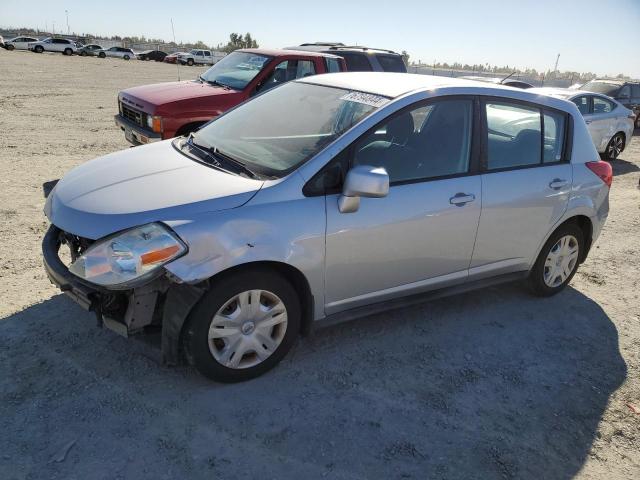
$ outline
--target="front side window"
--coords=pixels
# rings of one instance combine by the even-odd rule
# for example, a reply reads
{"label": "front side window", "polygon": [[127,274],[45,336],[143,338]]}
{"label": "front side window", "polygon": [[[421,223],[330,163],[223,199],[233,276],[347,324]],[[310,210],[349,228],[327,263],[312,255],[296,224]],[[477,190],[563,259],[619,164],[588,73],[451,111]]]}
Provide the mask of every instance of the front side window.
{"label": "front side window", "polygon": [[332,58],[325,58],[326,62],[327,72],[330,73],[336,73],[341,71],[340,63],[338,59]]}
{"label": "front side window", "polygon": [[579,111],[583,115],[589,114],[589,97],[587,96],[583,96],[572,99],[572,102],[577,106]]}
{"label": "front side window", "polygon": [[353,163],[357,165],[367,165],[386,168],[391,183],[414,181],[466,173],[469,168],[471,145],[472,119],[472,101],[467,98],[441,101],[402,112],[386,123],[377,127],[356,145]]}
{"label": "front side window", "polygon": [[228,54],[199,77],[205,82],[221,84],[237,90],[242,90],[259,74],[271,59],[273,57],[253,53],[236,51]]}
{"label": "front side window", "polygon": [[486,104],[487,131],[488,135],[487,144],[487,168],[490,170],[540,164],[542,150],[541,143],[542,133],[540,110],[519,105],[499,102],[491,102]]}
{"label": "front side window", "polygon": [[315,74],[315,66],[312,61],[304,60],[286,60],[278,64],[270,75],[263,81],[258,89],[259,92],[262,92],[289,81],[299,78],[301,78]]}
{"label": "front side window", "polygon": [[212,54],[208,51],[204,51],[203,54],[205,56],[210,57],[211,55]]}
{"label": "front side window", "polygon": [[612,111],[614,107],[614,103],[603,98],[593,96],[593,114],[599,114],[608,113]]}
{"label": "front side window", "polygon": [[233,159],[245,165],[250,169],[267,175],[280,176],[302,164],[366,116],[389,101],[384,97],[336,88],[297,82],[290,82],[277,89],[256,97],[225,114],[196,132],[192,139],[195,144],[219,154]]}

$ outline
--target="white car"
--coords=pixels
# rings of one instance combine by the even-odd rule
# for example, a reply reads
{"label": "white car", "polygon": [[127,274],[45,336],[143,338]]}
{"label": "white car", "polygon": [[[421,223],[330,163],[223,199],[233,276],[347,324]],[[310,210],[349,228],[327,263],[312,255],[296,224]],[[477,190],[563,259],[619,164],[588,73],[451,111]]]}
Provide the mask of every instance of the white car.
{"label": "white car", "polygon": [[100,50],[97,55],[100,58],[112,57],[117,58],[121,58],[125,60],[137,59],[136,53],[132,49],[128,48],[118,47],[110,47],[112,48]]}
{"label": "white car", "polygon": [[607,96],[582,90],[555,88],[533,88],[528,91],[538,93],[568,100],[576,104],[584,118],[590,134],[598,152],[608,159],[614,159],[618,157],[629,143],[633,137],[635,115],[633,111],[627,108],[617,101]]}
{"label": "white car", "polygon": [[181,64],[185,64],[191,66],[195,64],[206,65],[213,65],[223,58],[226,54],[223,52],[214,51],[198,49],[192,49],[189,53],[179,54],[177,55],[177,59]]}
{"label": "white car", "polygon": [[75,42],[72,40],[60,38],[47,38],[42,40],[28,43],[28,49],[37,53],[42,53],[46,51],[51,52],[60,52],[66,55],[71,55],[77,52],[78,48]]}
{"label": "white car", "polygon": [[28,50],[28,45],[33,42],[37,42],[39,39],[32,37],[20,36],[22,37],[17,37],[4,41],[4,47],[8,50]]}

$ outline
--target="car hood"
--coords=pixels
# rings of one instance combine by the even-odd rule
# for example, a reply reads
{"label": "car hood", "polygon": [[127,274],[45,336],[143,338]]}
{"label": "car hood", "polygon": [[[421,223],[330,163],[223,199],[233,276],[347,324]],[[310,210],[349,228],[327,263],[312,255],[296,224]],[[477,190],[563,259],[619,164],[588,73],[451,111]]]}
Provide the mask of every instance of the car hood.
{"label": "car hood", "polygon": [[241,95],[241,92],[207,84],[194,80],[189,81],[169,82],[140,86],[127,89],[120,92],[118,97],[120,101],[151,113],[157,109],[161,105],[184,100],[192,100],[196,98],[209,97],[225,97],[225,104],[227,97]]}
{"label": "car hood", "polygon": [[239,207],[249,201],[262,186],[264,182],[224,172],[199,163],[181,154],[168,140],[103,156],[75,168],[59,181],[47,199],[44,212],[52,223],[63,230],[85,238],[97,239],[118,231],[135,226],[157,221],[174,222],[190,222],[196,215]]}

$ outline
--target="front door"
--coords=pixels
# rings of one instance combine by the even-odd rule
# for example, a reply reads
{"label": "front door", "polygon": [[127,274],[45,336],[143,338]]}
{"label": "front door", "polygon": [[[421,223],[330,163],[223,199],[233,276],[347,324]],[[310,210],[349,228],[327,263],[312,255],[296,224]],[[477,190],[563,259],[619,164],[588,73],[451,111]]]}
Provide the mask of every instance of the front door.
{"label": "front door", "polygon": [[367,165],[385,168],[390,178],[390,189],[387,197],[379,199],[361,199],[360,208],[354,213],[341,213],[338,209],[338,195],[327,195],[326,200],[327,218],[325,295],[325,312],[329,314],[355,307],[465,281],[473,249],[481,206],[480,177],[471,173],[476,163],[472,142],[474,126],[473,99],[458,97],[419,105],[401,112],[363,136],[351,150],[350,165]]}
{"label": "front door", "polygon": [[565,213],[572,184],[572,168],[569,162],[565,138],[569,119],[566,113],[508,100],[487,100],[485,105],[487,133],[484,139],[486,160],[483,166],[485,172],[482,176],[482,210],[470,272],[470,280],[501,274],[527,270],[533,261],[542,242],[553,226]]}

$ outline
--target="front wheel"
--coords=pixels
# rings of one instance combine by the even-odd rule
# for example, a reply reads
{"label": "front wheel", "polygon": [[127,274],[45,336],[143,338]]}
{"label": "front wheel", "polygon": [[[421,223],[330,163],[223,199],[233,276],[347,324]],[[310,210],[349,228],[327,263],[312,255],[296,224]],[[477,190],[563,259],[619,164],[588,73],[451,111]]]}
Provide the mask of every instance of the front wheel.
{"label": "front wheel", "polygon": [[622,133],[618,133],[611,138],[611,139],[605,150],[605,155],[606,159],[615,160],[621,154],[625,147],[625,142],[624,137]]}
{"label": "front wheel", "polygon": [[557,229],[544,245],[529,275],[528,282],[533,293],[540,296],[549,296],[554,295],[564,289],[576,273],[584,246],[584,236],[582,231],[576,224],[567,224]]}
{"label": "front wheel", "polygon": [[194,64],[194,60],[192,59],[188,59],[187,61],[187,65],[189,66],[193,66]]}
{"label": "front wheel", "polygon": [[63,51],[63,54],[67,56],[71,56],[73,53],[74,52],[70,49],[68,48]]}
{"label": "front wheel", "polygon": [[130,56],[128,55],[124,55],[124,60],[128,60],[126,61],[130,60]]}
{"label": "front wheel", "polygon": [[274,272],[266,270],[246,270],[214,283],[192,312],[184,337],[184,344],[187,355],[200,373],[209,378],[223,382],[235,382],[247,380],[263,374],[278,364],[291,348],[298,337],[301,315],[300,301],[294,288],[286,279]]}
{"label": "front wheel", "polygon": [[81,51],[83,52],[80,52],[80,56],[87,56],[87,53],[85,51]]}
{"label": "front wheel", "polygon": [[99,58],[104,58],[102,59],[106,58],[106,54],[104,52],[100,52],[98,55]]}
{"label": "front wheel", "polygon": [[15,46],[11,44],[7,45],[6,44],[6,49],[9,51],[11,51],[15,49]]}
{"label": "front wheel", "polygon": [[42,46],[38,45],[34,48],[34,51],[37,53],[43,53],[44,49]]}

